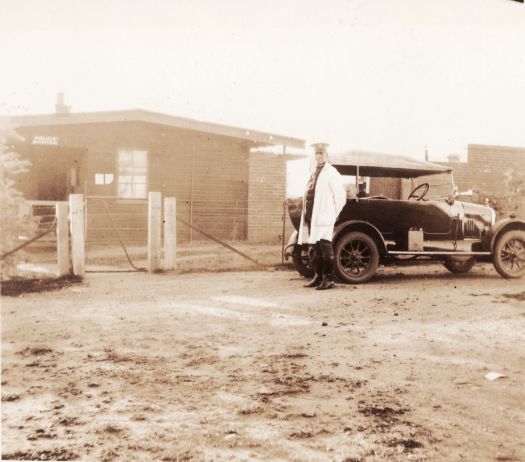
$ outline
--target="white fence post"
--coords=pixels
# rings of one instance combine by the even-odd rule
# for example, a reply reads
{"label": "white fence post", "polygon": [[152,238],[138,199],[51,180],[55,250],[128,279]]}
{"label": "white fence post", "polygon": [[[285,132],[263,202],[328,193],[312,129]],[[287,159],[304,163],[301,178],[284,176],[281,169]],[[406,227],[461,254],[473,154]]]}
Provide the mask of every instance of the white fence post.
{"label": "white fence post", "polygon": [[164,200],[164,269],[171,270],[176,268],[176,244],[177,246],[176,237],[176,197],[166,197]]}
{"label": "white fence post", "polygon": [[161,263],[160,251],[161,249],[161,192],[149,192],[148,197],[148,262],[150,271],[155,271],[160,269]]}
{"label": "white fence post", "polygon": [[55,206],[56,208],[56,223],[57,245],[57,256],[58,278],[70,274],[69,255],[69,233],[68,210],[68,202],[57,202]]}
{"label": "white fence post", "polygon": [[84,196],[81,194],[70,194],[70,212],[71,226],[72,248],[73,273],[78,276],[83,277],[85,274],[85,234],[84,211]]}

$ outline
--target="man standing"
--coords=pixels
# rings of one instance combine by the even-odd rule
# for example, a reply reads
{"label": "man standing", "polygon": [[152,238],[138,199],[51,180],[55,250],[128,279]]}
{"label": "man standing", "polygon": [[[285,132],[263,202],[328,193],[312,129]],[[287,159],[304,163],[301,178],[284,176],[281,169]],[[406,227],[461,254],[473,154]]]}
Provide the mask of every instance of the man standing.
{"label": "man standing", "polygon": [[314,287],[318,290],[324,290],[334,287],[334,278],[333,271],[334,257],[332,241],[334,226],[338,216],[346,202],[346,192],[343,185],[341,175],[327,160],[327,143],[318,143],[314,144],[316,168],[311,175],[303,199],[303,207],[298,242],[300,246],[303,242],[303,235],[306,225],[308,229],[308,244],[314,247],[310,252],[312,256],[312,265],[315,271],[315,277],[304,287]]}

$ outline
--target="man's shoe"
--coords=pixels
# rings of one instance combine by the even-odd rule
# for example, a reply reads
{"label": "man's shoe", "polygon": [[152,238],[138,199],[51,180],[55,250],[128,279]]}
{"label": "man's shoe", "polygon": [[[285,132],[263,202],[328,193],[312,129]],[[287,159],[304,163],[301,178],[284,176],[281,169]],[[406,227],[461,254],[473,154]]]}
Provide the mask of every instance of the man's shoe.
{"label": "man's shoe", "polygon": [[329,289],[334,287],[335,285],[334,281],[331,279],[325,278],[316,288],[316,290],[324,290]]}
{"label": "man's shoe", "polygon": [[304,285],[304,287],[309,288],[314,287],[318,287],[322,282],[322,276],[319,274],[315,274],[314,278],[308,283]]}
{"label": "man's shoe", "polygon": [[315,256],[312,260],[312,267],[314,268],[315,274],[314,278],[308,283],[303,286],[309,288],[313,287],[316,287],[320,285],[324,277],[323,272],[323,263],[321,259],[317,256]]}

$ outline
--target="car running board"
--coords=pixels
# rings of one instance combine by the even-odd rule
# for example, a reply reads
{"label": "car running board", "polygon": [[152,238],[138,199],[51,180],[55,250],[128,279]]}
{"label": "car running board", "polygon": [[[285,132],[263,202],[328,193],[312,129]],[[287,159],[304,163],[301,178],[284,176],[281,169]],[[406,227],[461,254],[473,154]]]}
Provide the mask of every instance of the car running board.
{"label": "car running board", "polygon": [[473,251],[387,251],[387,255],[415,255],[432,256],[434,255],[439,256],[441,255],[446,256],[450,255],[467,256],[477,256],[475,255],[483,256],[487,256],[491,255],[491,252]]}

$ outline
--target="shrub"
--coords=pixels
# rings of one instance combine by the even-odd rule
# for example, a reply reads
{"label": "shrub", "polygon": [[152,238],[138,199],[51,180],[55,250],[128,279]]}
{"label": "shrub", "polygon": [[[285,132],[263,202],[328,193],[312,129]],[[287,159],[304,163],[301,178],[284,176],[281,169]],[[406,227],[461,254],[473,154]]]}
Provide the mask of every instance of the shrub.
{"label": "shrub", "polygon": [[505,178],[503,184],[506,192],[497,194],[478,191],[480,203],[485,203],[491,206],[497,213],[499,219],[505,218],[510,215],[519,216],[523,218],[525,214],[525,173],[511,168],[504,172]]}
{"label": "shrub", "polygon": [[[30,213],[30,208],[20,192],[15,189],[14,177],[26,171],[30,167],[30,162],[24,160],[8,146],[8,139],[12,138],[17,136],[14,131],[0,122],[0,214],[1,220],[0,255],[7,253],[21,243],[21,236],[31,237],[36,231],[36,227]],[[13,275],[20,252],[16,253],[1,260],[0,273],[2,277]]]}

